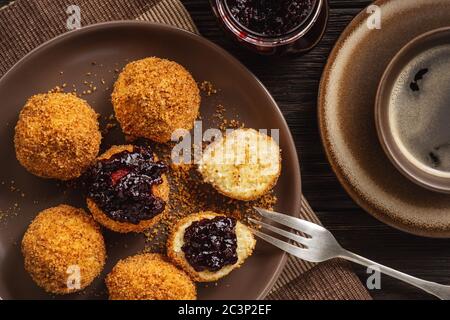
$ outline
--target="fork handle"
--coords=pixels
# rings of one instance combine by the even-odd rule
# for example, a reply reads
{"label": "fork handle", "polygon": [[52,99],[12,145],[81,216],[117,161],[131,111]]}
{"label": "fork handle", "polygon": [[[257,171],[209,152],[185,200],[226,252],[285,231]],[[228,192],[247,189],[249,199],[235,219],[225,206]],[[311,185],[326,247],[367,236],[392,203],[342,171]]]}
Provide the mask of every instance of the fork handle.
{"label": "fork handle", "polygon": [[346,250],[344,250],[339,257],[353,262],[367,267],[377,267],[381,273],[385,274],[414,286],[423,290],[443,300],[450,300],[450,286],[448,286],[428,281],[418,278],[409,275],[391,268],[385,266],[370,260]]}

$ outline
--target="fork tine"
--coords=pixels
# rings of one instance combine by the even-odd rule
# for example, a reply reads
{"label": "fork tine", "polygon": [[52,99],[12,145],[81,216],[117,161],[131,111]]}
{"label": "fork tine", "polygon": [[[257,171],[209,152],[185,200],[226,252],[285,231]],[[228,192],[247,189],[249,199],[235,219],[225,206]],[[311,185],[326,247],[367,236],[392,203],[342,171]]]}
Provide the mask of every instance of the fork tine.
{"label": "fork tine", "polygon": [[266,218],[296,230],[312,236],[316,232],[320,232],[327,231],[326,229],[318,225],[311,222],[276,212],[260,208],[255,207],[254,209],[262,216]]}
{"label": "fork tine", "polygon": [[304,260],[310,261],[310,254],[308,254],[308,249],[303,249],[278,239],[266,234],[252,228],[252,232],[259,237],[269,243],[288,253],[297,257]]}
{"label": "fork tine", "polygon": [[307,246],[310,241],[310,239],[301,236],[281,229],[268,224],[261,221],[256,220],[252,218],[248,218],[248,220],[267,229],[285,237],[303,245]]}

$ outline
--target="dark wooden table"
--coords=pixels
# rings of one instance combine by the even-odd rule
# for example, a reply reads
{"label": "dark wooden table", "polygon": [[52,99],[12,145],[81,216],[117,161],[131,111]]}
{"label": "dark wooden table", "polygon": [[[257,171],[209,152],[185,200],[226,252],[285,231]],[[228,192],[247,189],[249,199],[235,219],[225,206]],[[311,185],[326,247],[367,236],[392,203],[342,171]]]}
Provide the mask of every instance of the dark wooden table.
{"label": "dark wooden table", "polygon": [[[378,262],[416,276],[450,285],[450,271],[446,268],[450,266],[450,240],[440,240],[417,237],[396,230],[381,223],[359,208],[349,197],[338,182],[328,163],[321,145],[317,120],[317,92],[322,71],[328,55],[339,35],[356,14],[373,1],[367,0],[330,0],[330,20],[325,36],[317,47],[303,56],[287,57],[276,59],[261,58],[236,46],[233,42],[227,39],[219,28],[211,11],[207,0],[182,0],[203,36],[218,44],[234,55],[243,63],[264,83],[279,105],[291,129],[301,161],[304,194],[326,227],[330,229],[344,247]],[[409,286],[386,276],[382,276],[381,289],[369,291],[375,299],[429,299],[429,296]],[[365,284],[368,276],[365,269],[355,266],[355,270]],[[0,7],[9,1],[0,0]]]}

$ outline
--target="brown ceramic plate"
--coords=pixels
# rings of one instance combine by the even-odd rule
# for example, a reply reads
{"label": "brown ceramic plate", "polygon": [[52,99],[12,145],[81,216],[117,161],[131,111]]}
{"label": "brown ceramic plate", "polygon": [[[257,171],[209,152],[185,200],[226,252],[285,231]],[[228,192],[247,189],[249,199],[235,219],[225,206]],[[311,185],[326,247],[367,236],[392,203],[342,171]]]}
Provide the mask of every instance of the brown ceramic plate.
{"label": "brown ceramic plate", "polygon": [[364,10],[354,19],[342,34],[330,56],[322,78],[319,96],[319,119],[323,143],[329,160],[341,183],[356,202],[367,211],[380,220],[396,228],[419,235],[431,237],[450,237],[450,196],[430,191],[415,184],[401,174],[390,161],[382,149],[377,134],[374,117],[375,99],[378,86],[384,71],[397,52],[412,39],[428,31],[450,25],[450,0],[382,0],[374,2],[381,8],[381,30],[370,30],[367,26],[366,22],[368,15]]}
{"label": "brown ceramic plate", "polygon": [[[34,284],[24,269],[20,248],[21,238],[30,222],[40,210],[63,203],[85,207],[85,201],[79,193],[69,190],[65,192],[57,182],[38,178],[26,172],[16,160],[13,145],[13,133],[18,114],[28,97],[39,92],[45,92],[57,85],[67,83],[69,89],[74,82],[80,89],[88,71],[97,73],[97,79],[104,78],[106,86],[98,85],[97,91],[85,97],[95,110],[104,116],[111,115],[110,90],[117,74],[111,70],[119,69],[128,61],[150,56],[159,56],[179,62],[191,71],[197,81],[210,80],[220,91],[216,95],[203,99],[201,110],[205,116],[220,102],[227,107],[228,118],[239,118],[248,127],[274,129],[280,129],[280,145],[282,150],[283,170],[275,191],[279,199],[278,211],[295,214],[300,211],[301,193],[299,164],[293,140],[286,123],[274,100],[260,82],[239,62],[219,47],[200,37],[185,31],[168,26],[139,22],[114,22],[91,26],[59,36],[30,53],[9,71],[0,81],[1,113],[0,121],[1,153],[0,188],[0,210],[10,212],[0,226],[0,296],[6,299],[22,298],[45,299],[50,297]],[[282,270],[286,257],[281,251],[260,241],[253,256],[240,268],[214,286],[199,286],[199,299],[261,299],[266,295]],[[142,235],[120,235],[105,230],[108,258],[103,274],[84,292],[63,298],[86,299],[106,298],[104,283],[104,277],[118,260],[140,251],[145,243]],[[103,144],[103,150],[113,143],[122,143],[124,139],[119,129],[107,134]],[[210,124],[204,120],[203,126],[207,128]],[[11,192],[11,186],[21,190]]]}

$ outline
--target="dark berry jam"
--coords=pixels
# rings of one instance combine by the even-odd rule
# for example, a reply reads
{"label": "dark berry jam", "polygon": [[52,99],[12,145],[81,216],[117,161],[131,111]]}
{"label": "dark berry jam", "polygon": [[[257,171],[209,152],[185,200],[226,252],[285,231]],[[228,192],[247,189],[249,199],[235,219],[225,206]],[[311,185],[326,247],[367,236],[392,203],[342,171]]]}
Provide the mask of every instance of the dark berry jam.
{"label": "dark berry jam", "polygon": [[204,219],[193,223],[185,230],[184,239],[184,244],[182,249],[189,264],[198,272],[208,270],[213,272],[218,270],[227,265],[233,265],[238,261],[237,252],[237,239],[235,231],[236,219],[223,216],[219,216],[212,219]]}
{"label": "dark berry jam", "polygon": [[293,31],[307,20],[314,8],[316,0],[225,0],[231,14],[237,22],[249,30],[260,35],[273,37],[285,35]]}
{"label": "dark berry jam", "polygon": [[162,184],[162,174],[167,171],[167,166],[161,162],[155,162],[152,150],[148,147],[134,146],[132,152],[126,151],[113,155],[110,159],[99,161],[88,170],[84,176],[84,182],[87,188],[88,195],[99,207],[103,211],[112,219],[121,222],[125,222],[137,224],[141,221],[150,219],[165,210],[165,201],[153,194],[152,186]]}

